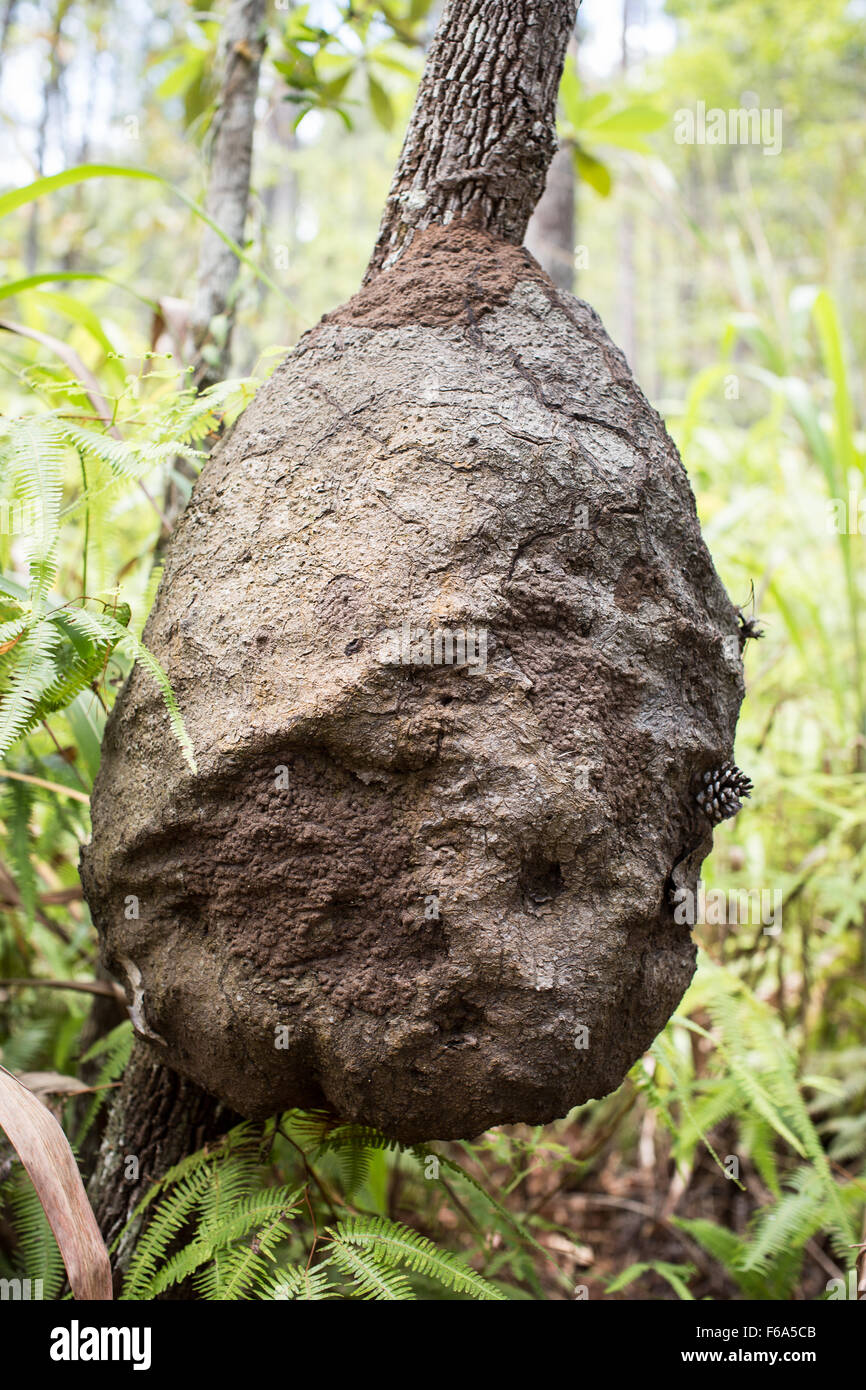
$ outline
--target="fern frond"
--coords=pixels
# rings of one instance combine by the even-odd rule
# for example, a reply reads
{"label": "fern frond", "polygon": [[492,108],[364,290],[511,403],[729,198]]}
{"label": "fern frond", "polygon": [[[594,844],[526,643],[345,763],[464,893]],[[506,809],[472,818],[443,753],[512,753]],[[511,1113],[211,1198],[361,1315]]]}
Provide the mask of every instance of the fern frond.
{"label": "fern frond", "polygon": [[198,1272],[194,1280],[197,1289],[204,1299],[224,1301],[266,1296],[273,1276],[274,1264],[274,1248],[284,1239],[288,1229],[288,1223],[285,1212],[280,1212],[267,1227],[258,1231],[252,1242],[239,1248],[220,1250],[212,1261]]}
{"label": "fern frond", "polygon": [[33,506],[40,523],[31,531],[28,549],[31,601],[38,607],[50,588],[56,568],[56,555],[64,471],[68,455],[68,447],[53,417],[29,415],[3,422],[3,434],[0,438],[4,467],[14,481],[15,489],[24,502]]}
{"label": "fern frond", "polygon": [[48,1301],[59,1297],[65,1278],[65,1270],[58,1246],[37,1193],[26,1173],[16,1176],[9,1197],[13,1225],[18,1244],[17,1259],[25,1278],[42,1280],[42,1297]]}
{"label": "fern frond", "polygon": [[377,1259],[390,1265],[403,1264],[412,1272],[423,1274],[450,1290],[484,1300],[504,1300],[504,1295],[456,1255],[437,1246],[425,1236],[385,1217],[351,1216],[340,1222],[336,1228],[329,1228],[328,1233],[340,1246],[353,1246],[369,1250]]}
{"label": "fern frond", "polygon": [[75,1140],[80,1146],[110,1093],[108,1087],[120,1078],[128,1062],[134,1039],[132,1025],[129,1020],[125,1020],[101,1038],[81,1058],[83,1064],[100,1057],[104,1058],[93,1085],[96,1089]]}
{"label": "fern frond", "polygon": [[135,633],[108,612],[93,614],[82,608],[67,616],[68,621],[72,622],[94,642],[110,640],[113,646],[129,648],[135,660],[145,667],[156,683],[160,691],[177,741],[189,766],[193,772],[197,771],[193,747],[188,735],[178,703],[169,681],[160,664],[138,638]]}
{"label": "fern frond", "polygon": [[177,456],[201,459],[201,452],[192,448],[180,438],[142,441],[135,439],[119,439],[107,433],[100,433],[65,420],[62,423],[62,433],[71,445],[104,464],[120,477],[134,480],[161,464],[172,461]]}
{"label": "fern frond", "polygon": [[156,1199],[184,1180],[195,1176],[202,1172],[209,1173],[211,1166],[249,1149],[259,1154],[261,1142],[260,1126],[254,1122],[243,1121],[212,1145],[186,1156],[166,1171],[160,1179],[154,1183],[135,1208],[133,1217],[141,1216]]}
{"label": "fern frond", "polygon": [[755,1272],[767,1275],[774,1260],[784,1253],[800,1249],[824,1224],[826,1209],[822,1180],[810,1167],[801,1167],[793,1177],[790,1191],[778,1202],[759,1216],[753,1238],[743,1256],[740,1266],[744,1273]]}
{"label": "fern frond", "polygon": [[283,1128],[296,1138],[301,1147],[314,1148],[321,1146],[327,1134],[334,1124],[333,1116],[329,1111],[321,1110],[292,1110],[284,1113],[281,1123]]}
{"label": "fern frond", "polygon": [[0,757],[7,753],[15,741],[38,722],[41,701],[56,679],[55,655],[60,641],[60,633],[53,623],[43,619],[35,622],[21,638],[16,648],[17,659],[0,700]]}
{"label": "fern frond", "polygon": [[778,1198],[781,1194],[781,1185],[777,1160],[773,1141],[774,1133],[772,1126],[760,1116],[748,1111],[739,1117],[739,1125],[743,1148],[771,1193]]}
{"label": "fern frond", "polygon": [[33,1069],[39,1058],[44,1055],[52,1029],[51,1021],[43,1019],[27,1019],[17,1024],[14,1035],[6,1039],[0,1049],[0,1061],[7,1070],[18,1072]]}
{"label": "fern frond", "polygon": [[275,1276],[264,1292],[263,1296],[278,1300],[321,1301],[336,1297],[336,1287],[328,1277],[327,1264],[322,1264],[309,1269],[300,1265],[289,1267]]}
{"label": "fern frond", "polygon": [[412,1301],[415,1296],[405,1276],[396,1269],[377,1260],[369,1250],[356,1249],[353,1245],[333,1239],[329,1247],[329,1259],[349,1278],[363,1300],[390,1301]]}
{"label": "fern frond", "polygon": [[796,1152],[810,1163],[820,1183],[825,1209],[825,1219],[838,1254],[842,1256],[855,1237],[854,1226],[845,1208],[826,1153],[808,1111],[797,1076],[796,1061],[774,1014],[737,981],[733,981],[737,990],[720,990],[712,999],[709,1010],[722,1029],[722,1043],[725,1059],[757,1111]]}
{"label": "fern frond", "polygon": [[375,1150],[357,1145],[350,1145],[337,1151],[343,1194],[349,1198],[363,1186],[370,1174],[371,1157]]}
{"label": "fern frond", "polygon": [[28,927],[33,927],[36,901],[36,875],[31,856],[30,820],[35,796],[34,788],[27,784],[10,780],[5,783],[3,795],[3,820],[5,824],[6,851],[24,911]]}
{"label": "fern frond", "polygon": [[719,1263],[728,1275],[741,1289],[747,1298],[760,1299],[766,1297],[765,1284],[758,1278],[744,1271],[742,1267],[747,1251],[746,1243],[731,1230],[704,1218],[693,1219],[672,1217],[671,1223],[684,1231],[714,1259]]}
{"label": "fern frond", "polygon": [[[155,1281],[157,1268],[164,1265],[168,1248],[185,1226],[207,1186],[211,1175],[207,1165],[203,1164],[174,1185],[170,1193],[158,1206],[140,1236],[125,1279],[121,1297],[125,1300],[139,1300],[147,1296],[147,1291]],[[140,1203],[138,1210],[145,1204]]]}
{"label": "fern frond", "polygon": [[373,1127],[355,1124],[342,1124],[330,1130],[320,1143],[316,1157],[326,1152],[350,1148],[358,1148],[396,1151],[402,1149],[399,1141],[389,1138]]}

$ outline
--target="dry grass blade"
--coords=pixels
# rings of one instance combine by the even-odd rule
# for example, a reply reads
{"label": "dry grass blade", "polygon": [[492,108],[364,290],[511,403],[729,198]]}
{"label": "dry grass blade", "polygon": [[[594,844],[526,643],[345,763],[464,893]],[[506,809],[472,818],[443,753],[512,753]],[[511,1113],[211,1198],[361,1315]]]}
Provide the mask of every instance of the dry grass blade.
{"label": "dry grass blade", "polygon": [[113,1295],[109,1257],[84,1189],[72,1151],[60,1125],[36,1096],[4,1068],[0,1067],[0,1122],[31,1178],[59,1247],[74,1297],[81,1300],[111,1300]]}
{"label": "dry grass blade", "polygon": [[15,1078],[38,1098],[47,1095],[57,1096],[87,1093],[92,1089],[78,1078],[51,1071],[20,1072]]}

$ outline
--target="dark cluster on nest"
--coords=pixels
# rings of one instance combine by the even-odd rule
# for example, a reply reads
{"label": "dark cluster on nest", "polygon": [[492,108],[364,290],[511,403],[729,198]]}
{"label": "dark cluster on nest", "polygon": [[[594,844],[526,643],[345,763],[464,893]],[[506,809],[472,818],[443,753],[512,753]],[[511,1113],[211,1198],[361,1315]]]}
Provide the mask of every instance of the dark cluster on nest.
{"label": "dark cluster on nest", "polygon": [[696,799],[701,809],[714,825],[737,814],[742,807],[742,798],[750,796],[753,788],[753,783],[732,761],[728,760],[718,768],[704,773],[701,788]]}

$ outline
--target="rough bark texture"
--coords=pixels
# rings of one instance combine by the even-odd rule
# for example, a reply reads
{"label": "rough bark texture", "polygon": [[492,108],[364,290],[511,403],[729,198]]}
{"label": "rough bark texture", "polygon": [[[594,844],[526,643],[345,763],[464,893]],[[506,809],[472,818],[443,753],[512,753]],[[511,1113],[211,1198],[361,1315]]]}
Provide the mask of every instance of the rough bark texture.
{"label": "rough bark texture", "polygon": [[432,45],[366,278],[394,264],[412,240],[415,230],[456,220],[469,221],[512,244],[521,244],[531,214],[543,190],[547,169],[556,147],[555,105],[566,48],[576,20],[578,0],[450,0]]}
{"label": "rough bark texture", "polygon": [[[233,0],[227,12],[222,35],[223,77],[219,101],[211,130],[211,156],[206,210],[215,223],[237,243],[243,245],[248,203],[260,62],[265,48],[265,0]],[[224,378],[228,367],[232,313],[232,297],[239,266],[237,257],[217,234],[207,227],[202,238],[197,278],[197,289],[190,317],[196,385],[203,388]],[[213,319],[227,316],[217,335],[213,333]]]}
{"label": "rough bark texture", "polygon": [[[544,1122],[614,1088],[676,1007],[695,966],[689,929],[673,922],[671,888],[694,884],[711,832],[695,801],[702,774],[730,755],[742,689],[737,618],[703,545],[688,479],[672,443],[592,309],[555,288],[527,253],[458,222],[420,234],[397,264],[304,338],[264,387],[205,469],[172,543],[146,639],[172,677],[199,760],[194,778],[173,741],[159,696],[137,668],[111,714],[93,804],[93,845],[84,853],[83,878],[109,967],[129,981],[152,1052],[249,1117],[321,1102],[406,1140],[470,1136],[499,1121]],[[437,629],[486,633],[487,660],[430,664],[423,639]],[[410,642],[402,654],[388,636],[406,623]],[[138,896],[139,918],[126,919],[127,895]]]}
{"label": "rough bark texture", "polygon": [[[729,757],[742,690],[737,619],[702,543],[689,484],[674,447],[591,309],[556,288],[519,244],[553,149],[553,102],[575,4],[452,0],[428,64],[365,289],[302,339],[212,457],[168,551],[165,576],[145,635],[178,691],[200,768],[193,777],[173,742],[158,694],[137,669],[111,713],[82,875],[109,967],[128,982],[138,1028],[152,1054],[249,1117],[320,1103],[405,1140],[470,1136],[499,1121],[546,1121],[616,1086],[677,1005],[694,967],[693,943],[672,915],[671,890],[694,885],[711,830],[695,799],[704,773]],[[469,631],[474,651],[448,649]]]}
{"label": "rough bark texture", "polygon": [[[137,1040],[110,1116],[88,1192],[106,1244],[110,1246],[127,1224],[134,1209],[154,1181],[162,1177],[176,1162],[224,1133],[239,1121],[239,1116],[204,1091],[169,1068],[153,1061],[144,1044]],[[130,1225],[112,1258],[117,1293],[133,1250],[140,1225]],[[126,1170],[129,1158],[138,1160],[138,1178],[130,1179]]]}

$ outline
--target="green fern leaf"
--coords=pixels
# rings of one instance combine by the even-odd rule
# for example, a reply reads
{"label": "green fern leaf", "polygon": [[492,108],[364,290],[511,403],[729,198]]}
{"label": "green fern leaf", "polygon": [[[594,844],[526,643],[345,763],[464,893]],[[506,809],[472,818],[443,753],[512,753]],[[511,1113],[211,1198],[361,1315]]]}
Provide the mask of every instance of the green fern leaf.
{"label": "green fern leaf", "polygon": [[457,1256],[436,1246],[432,1241],[407,1227],[383,1217],[351,1216],[340,1222],[336,1228],[329,1228],[328,1233],[341,1247],[352,1246],[368,1250],[377,1259],[391,1265],[401,1263],[413,1272],[421,1273],[437,1281],[444,1287],[483,1300],[503,1300],[505,1296]]}
{"label": "green fern leaf", "polygon": [[310,1269],[300,1266],[291,1266],[276,1276],[266,1290],[264,1296],[279,1300],[321,1301],[336,1297],[336,1286],[329,1280],[327,1265],[323,1264]]}
{"label": "green fern leaf", "polygon": [[412,1301],[415,1296],[405,1276],[392,1267],[379,1261],[369,1251],[357,1249],[334,1238],[329,1248],[329,1259],[350,1279],[363,1300],[390,1301]]}

